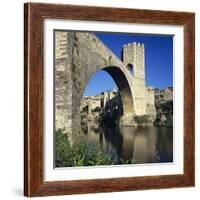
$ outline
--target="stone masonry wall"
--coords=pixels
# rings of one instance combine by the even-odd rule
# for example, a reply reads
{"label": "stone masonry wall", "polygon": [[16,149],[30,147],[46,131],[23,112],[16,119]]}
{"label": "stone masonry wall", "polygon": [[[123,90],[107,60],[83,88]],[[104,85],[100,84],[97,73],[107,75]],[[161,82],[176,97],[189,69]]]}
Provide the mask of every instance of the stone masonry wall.
{"label": "stone masonry wall", "polygon": [[[55,118],[55,129],[61,128],[65,128],[68,133],[72,132],[72,73],[71,69],[72,63],[72,48],[73,42],[72,38],[72,33],[68,32],[55,31],[55,55],[54,53],[55,58],[54,79],[54,88],[55,86],[54,92],[55,110],[54,114]],[[70,134],[69,135],[69,137],[73,137]]]}

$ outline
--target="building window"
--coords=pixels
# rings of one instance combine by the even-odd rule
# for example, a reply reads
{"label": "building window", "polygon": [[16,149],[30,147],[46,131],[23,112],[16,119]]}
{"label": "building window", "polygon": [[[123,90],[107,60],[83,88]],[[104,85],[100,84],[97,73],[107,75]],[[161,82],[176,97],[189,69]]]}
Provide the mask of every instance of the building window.
{"label": "building window", "polygon": [[130,63],[128,63],[127,66],[128,70],[130,71],[133,76],[134,74],[134,69],[132,64]]}

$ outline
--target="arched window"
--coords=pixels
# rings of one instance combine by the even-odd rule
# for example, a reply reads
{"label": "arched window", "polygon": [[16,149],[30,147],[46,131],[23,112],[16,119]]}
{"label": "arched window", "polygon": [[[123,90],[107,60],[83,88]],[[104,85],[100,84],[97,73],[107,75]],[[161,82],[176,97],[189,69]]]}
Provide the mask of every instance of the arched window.
{"label": "arched window", "polygon": [[130,71],[133,76],[134,74],[134,69],[132,64],[130,63],[128,63],[127,66],[128,70]]}

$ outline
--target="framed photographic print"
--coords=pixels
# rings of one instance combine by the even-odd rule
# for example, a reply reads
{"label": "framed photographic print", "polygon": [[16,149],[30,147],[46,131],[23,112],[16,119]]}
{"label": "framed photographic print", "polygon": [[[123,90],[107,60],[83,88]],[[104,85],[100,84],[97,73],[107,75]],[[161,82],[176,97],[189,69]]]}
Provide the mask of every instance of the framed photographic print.
{"label": "framed photographic print", "polygon": [[195,59],[195,13],[97,7],[33,3],[26,3],[24,11],[24,37],[24,69],[25,73],[24,98],[24,195],[29,196],[62,195],[69,194],[122,191],[146,189],[194,186],[194,107],[195,93],[194,89]]}

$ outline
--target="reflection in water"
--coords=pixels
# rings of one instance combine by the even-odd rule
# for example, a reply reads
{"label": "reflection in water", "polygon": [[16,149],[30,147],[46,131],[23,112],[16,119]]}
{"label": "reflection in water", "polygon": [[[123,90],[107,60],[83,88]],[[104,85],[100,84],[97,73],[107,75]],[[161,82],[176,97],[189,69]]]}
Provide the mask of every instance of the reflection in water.
{"label": "reflection in water", "polygon": [[173,129],[165,127],[119,127],[108,125],[99,126],[99,124],[92,122],[90,122],[82,127],[82,134],[88,143],[96,144],[100,144],[104,150],[106,152],[114,157],[118,158],[122,158],[124,160],[128,160],[132,159],[137,163],[146,163],[169,162],[173,162]]}

